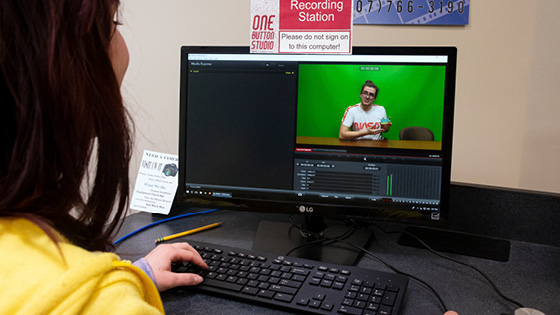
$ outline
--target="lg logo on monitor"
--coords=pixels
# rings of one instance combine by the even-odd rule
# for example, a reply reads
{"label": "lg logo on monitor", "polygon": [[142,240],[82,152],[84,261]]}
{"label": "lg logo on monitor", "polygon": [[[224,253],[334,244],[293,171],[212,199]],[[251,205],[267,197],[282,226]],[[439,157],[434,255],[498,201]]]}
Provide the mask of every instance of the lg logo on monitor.
{"label": "lg logo on monitor", "polygon": [[299,207],[299,211],[302,213],[312,213],[313,211],[313,207],[307,207],[303,205],[300,205]]}

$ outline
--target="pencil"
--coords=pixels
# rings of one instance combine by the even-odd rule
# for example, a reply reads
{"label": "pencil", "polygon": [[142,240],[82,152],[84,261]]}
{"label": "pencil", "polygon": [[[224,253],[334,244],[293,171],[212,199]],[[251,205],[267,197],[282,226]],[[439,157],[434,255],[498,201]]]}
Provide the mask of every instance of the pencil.
{"label": "pencil", "polygon": [[156,239],[155,242],[156,244],[162,242],[176,238],[187,235],[195,233],[209,229],[216,227],[224,223],[222,222],[218,222],[212,224],[189,230],[175,234]]}

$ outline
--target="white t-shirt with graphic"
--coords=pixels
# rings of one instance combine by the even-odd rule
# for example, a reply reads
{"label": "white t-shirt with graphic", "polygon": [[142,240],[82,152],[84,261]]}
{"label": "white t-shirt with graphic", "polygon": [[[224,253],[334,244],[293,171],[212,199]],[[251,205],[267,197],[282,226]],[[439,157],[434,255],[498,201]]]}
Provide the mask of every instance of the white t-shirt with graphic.
{"label": "white t-shirt with graphic", "polygon": [[[356,104],[347,108],[344,115],[342,120],[342,124],[348,127],[353,131],[362,130],[368,128],[378,129],[381,127],[380,123],[382,119],[387,119],[385,108],[381,106],[373,104],[372,108],[369,111],[365,111],[361,108],[360,104]],[[356,139],[369,139],[378,140],[382,139],[381,133],[377,134],[366,135]]]}

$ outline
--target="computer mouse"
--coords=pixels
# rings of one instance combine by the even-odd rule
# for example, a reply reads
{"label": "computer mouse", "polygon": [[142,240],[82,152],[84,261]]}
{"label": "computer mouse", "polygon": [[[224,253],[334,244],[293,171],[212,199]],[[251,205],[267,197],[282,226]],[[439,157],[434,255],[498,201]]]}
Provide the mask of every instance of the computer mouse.
{"label": "computer mouse", "polygon": [[514,315],[546,315],[542,312],[531,308],[519,308],[515,311]]}

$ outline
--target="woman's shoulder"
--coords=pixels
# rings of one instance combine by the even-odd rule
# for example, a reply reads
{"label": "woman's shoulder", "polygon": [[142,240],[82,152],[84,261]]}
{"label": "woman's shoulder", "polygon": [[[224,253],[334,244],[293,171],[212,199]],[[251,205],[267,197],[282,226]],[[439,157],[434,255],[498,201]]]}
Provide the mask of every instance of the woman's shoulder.
{"label": "woman's shoulder", "polygon": [[35,264],[43,269],[47,268],[52,273],[64,272],[72,268],[80,268],[81,265],[93,260],[106,261],[107,264],[111,264],[111,261],[118,261],[119,257],[113,253],[103,252],[92,252],[70,243],[59,233],[54,229],[47,227],[40,227],[37,223],[25,218],[0,218],[0,248],[4,251],[12,253],[11,258],[7,258],[13,262],[7,262],[4,258],[2,264],[20,262],[15,266],[20,266],[30,264]]}
{"label": "woman's shoulder", "polygon": [[[145,302],[146,295],[155,295],[155,300],[159,299],[157,293],[146,294],[145,290],[146,282],[134,271],[127,267],[127,263],[120,262],[119,257],[113,253],[103,252],[91,252],[67,242],[57,233],[58,241],[54,241],[51,236],[36,224],[30,220],[18,218],[0,218],[0,251],[10,255],[4,255],[0,261],[0,274],[3,274],[3,284],[0,288],[0,300],[7,310],[21,311],[22,306],[30,311],[59,306],[69,302],[73,305],[87,305],[97,310],[108,305],[109,296],[117,292],[127,292],[122,298],[131,299],[136,306],[151,309],[150,303]],[[94,301],[98,301],[90,305]]]}
{"label": "woman's shoulder", "polygon": [[[33,221],[23,218],[0,218],[0,250],[11,254],[3,258],[0,263],[2,269],[12,266],[13,272],[23,272],[33,276],[38,281],[49,281],[55,279],[61,274],[66,272],[70,269],[77,268],[81,268],[83,264],[95,260],[101,261],[105,259],[109,265],[114,260],[119,260],[118,256],[112,253],[101,253],[91,252],[70,243],[54,229],[43,228]],[[34,271],[39,269],[41,272]],[[104,257],[100,259],[100,255]]]}

